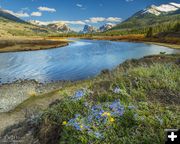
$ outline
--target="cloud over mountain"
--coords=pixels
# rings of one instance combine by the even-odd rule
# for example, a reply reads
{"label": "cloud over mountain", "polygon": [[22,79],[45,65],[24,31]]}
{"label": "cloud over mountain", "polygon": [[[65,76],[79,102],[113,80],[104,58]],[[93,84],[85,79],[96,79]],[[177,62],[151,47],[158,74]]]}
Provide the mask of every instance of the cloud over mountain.
{"label": "cloud over mountain", "polygon": [[25,17],[29,17],[29,14],[23,11],[22,10],[18,12],[14,12],[10,10],[3,10],[17,17],[22,17],[20,18]]}
{"label": "cloud over mountain", "polygon": [[93,17],[88,19],[84,21],[88,23],[92,23],[105,22],[120,22],[123,20],[121,18],[115,17],[110,17],[106,18],[102,17]]}
{"label": "cloud over mountain", "polygon": [[38,6],[38,10],[41,11],[54,12],[56,12],[56,9],[54,8],[52,8],[40,6],[39,8]]}

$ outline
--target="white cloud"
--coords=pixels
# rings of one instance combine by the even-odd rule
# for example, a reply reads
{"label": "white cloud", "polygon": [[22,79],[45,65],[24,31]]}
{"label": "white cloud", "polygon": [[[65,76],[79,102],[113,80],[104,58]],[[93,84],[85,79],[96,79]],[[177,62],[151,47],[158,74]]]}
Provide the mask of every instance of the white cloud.
{"label": "white cloud", "polygon": [[42,13],[40,12],[33,12],[32,11],[31,16],[35,16],[38,17],[42,16]]}
{"label": "white cloud", "polygon": [[76,6],[82,8],[84,6],[81,4],[76,4]]}
{"label": "white cloud", "polygon": [[[79,20],[75,21],[65,21],[61,20],[63,21],[35,21],[37,22],[41,25],[45,25],[57,23],[69,24],[76,25],[85,25],[86,23],[82,21]],[[32,19],[32,21],[33,21],[33,20]]]}
{"label": "white cloud", "polygon": [[102,17],[94,17],[90,18],[86,20],[83,20],[87,23],[92,23],[105,22],[120,22],[123,20],[121,18],[115,17],[110,17],[106,18]]}
{"label": "white cloud", "polygon": [[88,22],[88,21],[92,23],[96,23],[105,21],[106,19],[103,17],[93,17],[88,20],[85,21]]}
{"label": "white cloud", "polygon": [[37,10],[41,11],[54,12],[56,12],[56,9],[52,8],[44,7],[41,6],[37,8],[39,9]]}
{"label": "white cloud", "polygon": [[14,12],[10,10],[3,10],[17,17],[29,17],[29,14],[23,11],[15,12]]}
{"label": "white cloud", "polygon": [[29,17],[29,14],[24,12],[18,12],[14,14],[18,17]]}
{"label": "white cloud", "polygon": [[106,19],[106,21],[111,22],[121,22],[122,20],[122,18],[114,17],[110,17]]}
{"label": "white cloud", "polygon": [[80,21],[60,21],[65,23],[67,24],[71,24],[80,25],[85,25],[85,22],[78,20]]}
{"label": "white cloud", "polygon": [[42,23],[42,25],[47,25],[51,23],[62,23],[66,24],[79,25],[84,25],[88,23],[92,23],[105,22],[113,22],[111,23],[121,22],[122,20],[121,18],[115,17],[110,17],[106,18],[102,17],[93,17],[86,20],[82,20],[70,21],[65,21],[61,20],[57,21],[48,21],[44,22],[40,21],[37,22]]}

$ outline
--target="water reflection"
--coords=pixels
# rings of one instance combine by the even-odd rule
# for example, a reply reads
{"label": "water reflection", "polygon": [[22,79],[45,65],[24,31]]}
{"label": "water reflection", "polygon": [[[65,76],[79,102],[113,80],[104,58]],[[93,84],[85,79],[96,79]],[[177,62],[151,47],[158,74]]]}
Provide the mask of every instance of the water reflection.
{"label": "water reflection", "polygon": [[42,82],[46,81],[57,80],[75,80],[84,79],[93,76],[97,75],[101,70],[106,69],[111,69],[113,68],[127,59],[135,58],[139,58],[147,55],[158,54],[162,51],[168,53],[176,53],[177,50],[166,48],[162,46],[158,46],[154,45],[140,43],[118,42],[104,41],[100,41],[80,40],[72,43],[68,46],[61,48],[46,50],[26,52],[0,53],[0,81],[3,83],[7,82],[11,82],[18,79],[35,79]]}

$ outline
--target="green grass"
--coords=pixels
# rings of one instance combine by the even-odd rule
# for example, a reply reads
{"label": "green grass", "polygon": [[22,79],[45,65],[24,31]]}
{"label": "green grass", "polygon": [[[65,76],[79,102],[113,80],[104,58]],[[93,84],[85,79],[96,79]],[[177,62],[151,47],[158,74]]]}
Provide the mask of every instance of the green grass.
{"label": "green grass", "polygon": [[54,32],[51,30],[37,26],[33,25],[29,23],[20,23],[16,22],[3,18],[0,17],[0,37],[9,36],[45,36],[57,34],[58,33]]}
{"label": "green grass", "polygon": [[[124,64],[125,67],[121,66],[109,73],[107,72],[92,80],[87,80],[84,85],[78,84],[73,91],[70,87],[58,92],[65,97],[56,104],[47,109],[42,115],[40,125],[36,135],[43,143],[47,143],[51,142],[63,144],[68,143],[68,144],[85,143],[102,144],[119,143],[126,144],[142,143],[149,144],[164,143],[165,134],[164,129],[171,128],[180,128],[179,95],[180,87],[179,89],[180,80],[179,76],[180,74],[180,70],[179,66],[171,62],[161,62],[145,63],[143,62],[137,66]],[[109,106],[118,99],[121,105],[124,109],[123,114],[118,116],[113,114],[113,110]],[[104,111],[109,113],[111,115],[103,117],[100,113],[100,121],[94,117],[96,115],[92,108],[97,105],[101,107]],[[73,98],[74,93],[79,90],[82,90],[84,94],[78,101]],[[79,130],[71,123],[69,121],[75,118],[77,114],[79,115],[75,120],[79,129]],[[120,93],[115,93],[114,91],[115,87],[120,88]],[[93,120],[89,122],[88,121],[89,116],[93,116]],[[104,119],[107,122],[103,122]]]}

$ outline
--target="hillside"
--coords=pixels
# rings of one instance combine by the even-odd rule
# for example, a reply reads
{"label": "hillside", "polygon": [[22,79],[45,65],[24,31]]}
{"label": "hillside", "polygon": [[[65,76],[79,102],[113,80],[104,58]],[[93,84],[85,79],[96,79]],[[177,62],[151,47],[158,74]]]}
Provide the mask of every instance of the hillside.
{"label": "hillside", "polygon": [[153,5],[143,10],[141,10],[126,20],[110,29],[104,32],[94,34],[93,36],[89,35],[84,36],[92,39],[100,39],[118,41],[125,41],[154,42],[161,45],[167,46],[166,44],[171,47],[174,48],[180,48],[179,43],[180,45],[180,4],[174,3],[170,3],[168,4],[163,4],[159,6],[157,6]]}
{"label": "hillside", "polygon": [[21,23],[26,23],[26,22],[15,16],[11,14],[8,10],[4,10],[0,8],[0,17],[10,20]]}
{"label": "hillside", "polygon": [[55,33],[49,30],[48,29],[33,25],[29,23],[24,21],[17,17],[11,14],[4,10],[0,9],[0,37],[9,36],[33,36],[53,34]]}
{"label": "hillside", "polygon": [[[147,7],[147,8],[136,13],[132,16],[123,22],[112,28],[111,30],[118,30],[127,29],[142,28],[144,27],[158,25],[163,23],[172,22],[179,22],[180,20],[180,8],[178,4],[175,4],[178,6],[173,6],[172,3],[169,4],[157,6],[151,5],[153,6]],[[173,4],[175,5],[174,2]]]}

